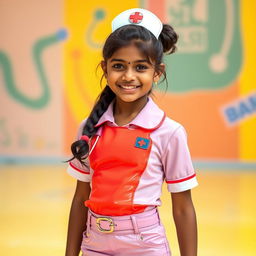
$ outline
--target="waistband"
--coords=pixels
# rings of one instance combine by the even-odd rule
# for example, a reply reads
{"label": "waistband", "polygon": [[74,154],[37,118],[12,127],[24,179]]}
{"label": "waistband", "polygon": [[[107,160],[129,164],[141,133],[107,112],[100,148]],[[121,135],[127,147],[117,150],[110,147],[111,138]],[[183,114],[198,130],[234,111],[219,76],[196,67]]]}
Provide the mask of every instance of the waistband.
{"label": "waistband", "polygon": [[157,208],[153,208],[155,209],[150,210],[137,214],[122,216],[105,216],[96,214],[89,210],[88,215],[87,227],[95,231],[102,233],[124,232],[125,233],[140,233],[140,230],[155,226],[160,224],[160,220],[159,215]]}

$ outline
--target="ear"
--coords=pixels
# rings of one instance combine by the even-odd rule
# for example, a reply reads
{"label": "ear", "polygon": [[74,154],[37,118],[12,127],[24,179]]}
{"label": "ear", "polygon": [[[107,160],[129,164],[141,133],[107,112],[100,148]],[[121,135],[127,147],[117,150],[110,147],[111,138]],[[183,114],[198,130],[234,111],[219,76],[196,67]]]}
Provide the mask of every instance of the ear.
{"label": "ear", "polygon": [[155,71],[154,78],[153,77],[154,82],[156,82],[157,83],[160,79],[165,70],[165,64],[163,63],[162,62],[159,66],[159,70]]}
{"label": "ear", "polygon": [[107,76],[107,66],[106,62],[102,60],[101,63],[101,67],[103,71],[105,79]]}

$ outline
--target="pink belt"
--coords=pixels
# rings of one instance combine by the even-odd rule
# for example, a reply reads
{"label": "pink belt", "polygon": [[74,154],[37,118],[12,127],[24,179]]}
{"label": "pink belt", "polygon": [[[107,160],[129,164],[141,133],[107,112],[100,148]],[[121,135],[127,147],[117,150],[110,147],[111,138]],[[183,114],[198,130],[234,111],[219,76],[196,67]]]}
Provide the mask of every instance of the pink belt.
{"label": "pink belt", "polygon": [[89,227],[93,230],[103,233],[109,233],[121,231],[131,233],[139,233],[141,229],[153,226],[157,224],[160,224],[160,221],[158,212],[157,208],[153,208],[155,209],[136,214],[123,216],[105,216],[99,215],[94,213],[89,210],[88,213],[88,220],[87,227]]}

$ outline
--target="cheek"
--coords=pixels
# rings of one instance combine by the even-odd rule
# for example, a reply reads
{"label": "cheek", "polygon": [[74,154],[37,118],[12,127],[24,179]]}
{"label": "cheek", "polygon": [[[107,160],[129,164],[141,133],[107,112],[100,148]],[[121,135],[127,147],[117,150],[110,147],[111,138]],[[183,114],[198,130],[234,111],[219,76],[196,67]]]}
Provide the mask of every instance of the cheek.
{"label": "cheek", "polygon": [[152,74],[148,74],[141,77],[141,80],[142,78],[145,82],[149,83],[153,83],[154,78]]}
{"label": "cheek", "polygon": [[107,84],[111,87],[114,88],[115,85],[117,80],[112,76],[110,77],[109,77],[105,80],[107,80]]}
{"label": "cheek", "polygon": [[115,82],[119,79],[120,75],[119,74],[114,72],[110,72],[107,76],[108,77],[106,77],[109,82],[112,81],[110,82]]}
{"label": "cheek", "polygon": [[114,80],[113,76],[107,76],[107,79],[108,83],[113,83],[115,79]]}

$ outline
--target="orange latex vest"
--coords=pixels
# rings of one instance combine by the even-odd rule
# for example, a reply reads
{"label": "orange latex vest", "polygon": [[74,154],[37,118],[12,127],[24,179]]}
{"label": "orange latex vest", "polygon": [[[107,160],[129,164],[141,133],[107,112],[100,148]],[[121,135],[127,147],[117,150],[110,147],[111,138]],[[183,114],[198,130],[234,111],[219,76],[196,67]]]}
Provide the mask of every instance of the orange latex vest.
{"label": "orange latex vest", "polygon": [[[89,157],[91,167],[94,171],[92,178],[92,188],[90,198],[84,204],[92,210],[92,211],[98,214],[112,216],[117,216],[126,215],[143,212],[148,205],[139,205],[133,204],[134,193],[139,184],[140,178],[146,168],[151,149],[152,143],[150,136],[150,133],[161,125],[164,120],[164,117],[158,126],[150,130],[141,128],[131,129],[124,127],[111,127],[105,124],[102,128],[102,133],[99,139]],[[93,138],[91,144],[93,146],[95,142],[95,138]]]}

